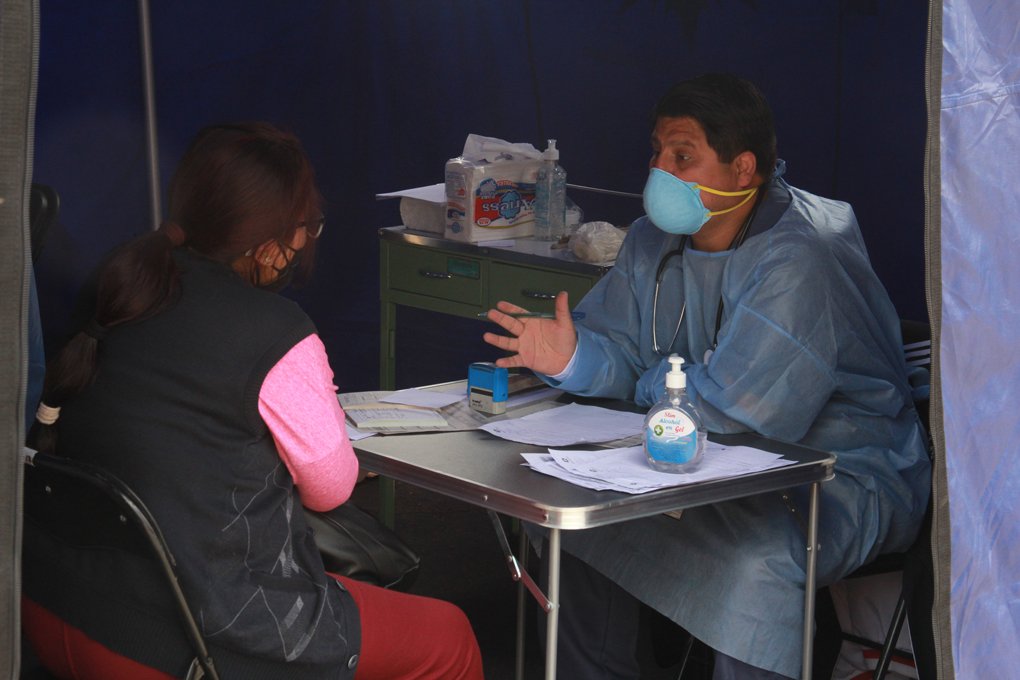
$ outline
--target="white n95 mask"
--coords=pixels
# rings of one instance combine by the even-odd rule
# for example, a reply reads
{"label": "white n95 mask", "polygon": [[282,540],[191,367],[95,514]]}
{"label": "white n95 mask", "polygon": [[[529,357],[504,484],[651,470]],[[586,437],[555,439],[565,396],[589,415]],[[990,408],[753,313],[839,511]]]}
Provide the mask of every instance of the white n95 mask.
{"label": "white n95 mask", "polygon": [[[757,191],[757,187],[735,192],[715,190],[696,183],[684,181],[667,172],[657,168],[652,168],[643,193],[644,209],[649,218],[659,229],[672,234],[695,234],[713,216],[727,213],[738,208],[748,202]],[[701,200],[700,191],[722,196],[746,196],[743,201],[727,209],[716,211],[709,211]]]}

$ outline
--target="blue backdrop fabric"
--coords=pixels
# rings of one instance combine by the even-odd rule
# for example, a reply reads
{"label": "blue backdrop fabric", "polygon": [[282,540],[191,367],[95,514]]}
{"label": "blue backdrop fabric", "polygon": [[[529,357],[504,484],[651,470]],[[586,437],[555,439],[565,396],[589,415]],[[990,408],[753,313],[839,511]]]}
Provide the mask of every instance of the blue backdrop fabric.
{"label": "blue backdrop fabric", "polygon": [[[151,5],[160,165],[163,187],[190,137],[205,123],[264,118],[297,132],[312,156],[328,206],[316,278],[307,289],[291,292],[317,323],[342,390],[372,389],[378,385],[378,228],[399,223],[397,202],[376,200],[374,194],[442,181],[443,166],[471,132],[543,146],[556,137],[569,182],[639,193],[647,173],[649,111],[670,83],[705,71],[730,70],[758,82],[775,109],[780,147],[792,184],[854,205],[877,272],[903,317],[924,319],[924,66],[928,2],[787,0],[781,7],[751,0],[561,0],[554,2],[475,0],[378,0],[275,2],[181,0]],[[1020,624],[1019,421],[1015,414],[1020,388],[1020,275],[1015,265],[1020,159],[1020,54],[1014,4],[986,0],[944,1],[941,118],[941,379],[952,531],[951,614],[957,678],[1011,678]],[[40,0],[42,18],[34,181],[52,185],[61,193],[61,216],[35,269],[48,352],[63,340],[76,290],[105,251],[149,227],[141,62],[136,3]],[[460,378],[468,361],[482,359],[481,324],[409,312],[400,318],[426,330],[413,338],[454,351],[431,379]],[[640,204],[571,192],[588,217],[624,225],[640,214]]]}
{"label": "blue backdrop fabric", "polygon": [[1020,449],[1020,421],[1015,412],[1020,396],[1020,272],[1015,263],[1018,246],[1017,217],[1020,213],[1016,179],[1020,171],[1020,58],[1015,5],[987,0],[952,0],[944,3],[941,109],[942,186],[941,245],[942,289],[941,375],[952,549],[950,599],[953,652],[956,678],[1016,678],[1017,642],[1020,638]]}
{"label": "blue backdrop fabric", "polygon": [[[377,201],[374,194],[442,181],[445,160],[458,155],[469,132],[545,146],[546,138],[557,138],[569,182],[639,193],[647,173],[651,108],[670,83],[705,71],[730,70],[758,82],[775,107],[781,156],[789,162],[788,179],[800,187],[854,204],[875,265],[903,317],[924,318],[923,237],[924,56],[927,3],[788,1],[781,12],[751,0],[619,0],[607,1],[383,0],[272,2],[180,0],[150,4],[161,174],[163,187],[190,137],[204,124],[233,119],[266,119],[290,128],[302,138],[312,158],[327,202],[327,228],[320,245],[317,275],[308,288],[292,293],[316,321],[343,390],[373,389],[378,383],[378,228],[400,223],[397,201]],[[38,266],[40,299],[49,350],[64,339],[71,302],[83,278],[107,249],[148,227],[141,58],[136,4],[43,0],[35,180],[57,187],[62,199],[62,215]],[[464,366],[490,350],[479,340],[482,324],[450,322],[464,351],[428,379],[462,378]],[[589,218],[627,224],[641,213],[639,201],[606,201],[590,193],[571,193]]]}

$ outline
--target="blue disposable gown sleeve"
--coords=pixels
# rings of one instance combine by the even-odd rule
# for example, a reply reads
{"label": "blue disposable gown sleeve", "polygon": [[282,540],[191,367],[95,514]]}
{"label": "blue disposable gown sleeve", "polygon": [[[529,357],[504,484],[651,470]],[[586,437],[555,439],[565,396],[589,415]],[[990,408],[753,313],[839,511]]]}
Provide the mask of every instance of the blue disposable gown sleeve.
{"label": "blue disposable gown sleeve", "polygon": [[829,301],[833,298],[829,278],[817,261],[810,258],[792,258],[770,263],[731,288],[739,292],[739,297],[731,301],[732,312],[719,335],[719,344],[707,362],[693,364],[687,371],[688,392],[709,430],[716,432],[754,431],[772,438],[796,442],[802,439],[836,389],[837,339],[841,331],[832,317]]}
{"label": "blue disposable gown sleeve", "polygon": [[[723,433],[752,431],[793,442],[802,438],[835,389],[836,343],[833,334],[818,333],[828,312],[826,301],[834,297],[826,292],[831,282],[817,259],[794,247],[768,249],[764,257],[755,252],[770,235],[766,235],[730,263],[724,276],[725,320],[718,336],[719,343],[705,363],[688,355],[685,369],[689,394],[709,431]],[[653,404],[662,393],[669,361],[659,358],[640,374],[633,399],[640,404]],[[678,344],[687,348],[694,342],[688,337]],[[744,267],[751,257],[760,257],[752,267]],[[707,328],[690,334],[714,335]],[[698,324],[697,318],[688,317],[688,324]]]}
{"label": "blue disposable gown sleeve", "polygon": [[635,384],[644,372],[651,345],[642,352],[644,341],[650,343],[643,321],[644,312],[642,302],[647,280],[654,282],[654,263],[649,275],[649,261],[654,258],[657,264],[657,251],[633,227],[625,239],[614,266],[578,304],[576,310],[585,313],[585,320],[577,325],[577,345],[573,369],[562,381],[546,380],[551,384],[568,392],[584,396],[596,396],[621,399],[635,399]]}
{"label": "blue disposable gown sleeve", "polygon": [[[561,382],[549,382],[566,391],[580,395],[630,399],[643,406],[650,406],[662,396],[668,359],[654,352],[651,331],[651,309],[657,268],[663,256],[676,246],[651,224],[640,220],[630,229],[613,268],[576,308],[587,316],[577,327],[577,354],[574,368]],[[722,433],[750,431],[779,418],[782,408],[777,405],[769,418],[760,406],[752,410],[748,394],[741,394],[757,376],[764,380],[780,368],[806,376],[804,380],[818,390],[810,411],[805,411],[794,427],[770,428],[767,433],[804,429],[831,391],[832,380],[820,363],[801,353],[792,328],[785,330],[752,311],[755,306],[774,304],[789,308],[788,299],[774,300],[778,285],[787,273],[800,271],[793,261],[787,270],[762,273],[766,267],[754,268],[761,280],[739,275],[729,277],[724,286],[727,310],[743,303],[746,307],[739,320],[726,321],[720,334],[720,343],[709,367],[698,363],[688,350],[687,329],[692,320],[685,321],[675,348],[685,358],[689,389],[709,430]],[[753,366],[756,360],[767,355],[767,347],[773,347],[777,357],[798,356],[797,367],[772,361],[770,368]],[[761,252],[747,243],[742,261],[761,257]],[[774,392],[762,396],[774,399],[781,387],[774,386]],[[660,344],[670,339],[661,333]]]}
{"label": "blue disposable gown sleeve", "polygon": [[801,441],[826,408],[831,416],[842,412],[847,418],[870,417],[894,418],[908,403],[909,394],[898,335],[898,320],[887,296],[871,269],[862,245],[846,235],[830,239],[805,238],[795,230],[774,229],[734,255],[724,277],[723,292],[729,312],[719,335],[719,344],[707,363],[693,364],[687,372],[689,392],[711,431],[732,432],[736,422],[766,436],[787,441]]}
{"label": "blue disposable gown sleeve", "polygon": [[[831,220],[842,225],[836,233],[798,227],[804,221],[794,216],[791,225],[775,228],[751,239],[732,254],[722,284],[725,312],[718,345],[706,364],[688,350],[689,338],[707,331],[689,328],[698,321],[687,319],[675,347],[687,361],[688,389],[710,432],[752,431],[789,441],[800,441],[837,389],[862,397],[865,405],[848,403],[846,408],[875,412],[875,405],[886,405],[891,416],[904,404],[895,373],[886,369],[903,361],[887,325],[897,323],[894,309],[875,310],[889,300],[872,273],[850,209]],[[662,393],[667,361],[652,350],[650,312],[656,268],[662,256],[673,247],[651,226],[638,222],[628,235],[615,266],[577,307],[587,315],[579,329],[576,367],[557,386],[576,394],[631,399],[646,406],[656,402]]]}

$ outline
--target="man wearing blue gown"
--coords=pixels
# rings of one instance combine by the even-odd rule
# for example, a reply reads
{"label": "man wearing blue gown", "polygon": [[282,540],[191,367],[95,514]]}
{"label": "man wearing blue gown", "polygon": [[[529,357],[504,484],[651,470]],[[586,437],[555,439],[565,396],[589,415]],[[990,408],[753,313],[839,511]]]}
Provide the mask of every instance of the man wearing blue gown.
{"label": "man wearing blue gown", "polygon": [[[556,319],[514,318],[523,309],[502,301],[488,315],[510,335],[486,333],[486,341],[511,353],[499,366],[532,368],[553,385],[574,394],[629,399],[648,407],[662,396],[670,352],[684,356],[688,392],[710,433],[750,432],[837,453],[836,477],[822,486],[818,583],[832,583],[881,553],[906,549],[914,540],[929,497],[930,473],[925,434],[913,404],[903,356],[898,315],[872,267],[851,206],[793,188],[782,179],[770,109],[757,87],[732,75],[710,74],[675,85],[657,104],[649,179],[644,192],[646,214],[631,226],[614,267],[576,307],[585,318],[574,326],[565,292],[556,297]],[[715,678],[775,678],[800,676],[805,564],[806,492],[794,490],[685,510],[680,519],[664,516],[564,534],[559,669],[569,678],[638,678],[635,654],[639,600],[659,611],[716,651]]]}

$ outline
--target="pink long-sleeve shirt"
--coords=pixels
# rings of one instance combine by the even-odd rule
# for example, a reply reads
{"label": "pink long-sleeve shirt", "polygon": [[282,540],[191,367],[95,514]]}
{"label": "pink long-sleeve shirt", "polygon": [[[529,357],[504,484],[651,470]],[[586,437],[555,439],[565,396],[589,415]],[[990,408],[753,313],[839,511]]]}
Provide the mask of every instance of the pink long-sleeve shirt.
{"label": "pink long-sleeve shirt", "polygon": [[347,434],[344,413],[338,402],[333,377],[322,341],[313,333],[297,344],[268,372],[260,391],[258,408],[274,439],[281,458],[290,472],[298,489],[302,504],[312,510],[325,511],[340,505],[349,498],[358,474],[358,462]]}

